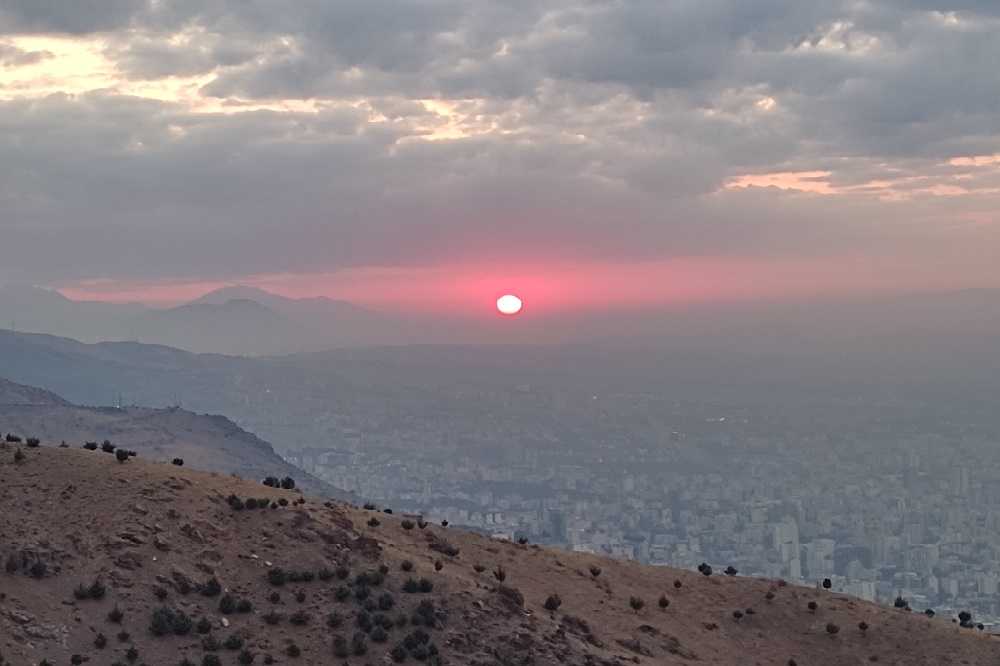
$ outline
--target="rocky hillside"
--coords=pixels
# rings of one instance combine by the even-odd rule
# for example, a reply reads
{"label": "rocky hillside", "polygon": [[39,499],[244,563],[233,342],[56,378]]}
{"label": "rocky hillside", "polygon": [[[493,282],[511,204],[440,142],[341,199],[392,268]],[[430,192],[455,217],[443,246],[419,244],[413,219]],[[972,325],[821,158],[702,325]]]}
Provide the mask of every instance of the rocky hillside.
{"label": "rocky hillside", "polygon": [[1000,660],[1000,642],[980,632],[959,627],[948,618],[929,618],[815,589],[787,586],[779,582],[657,568],[488,539],[403,516],[316,500],[253,482],[131,457],[124,462],[99,451],[1,444],[0,469],[0,651],[2,665],[145,664],[152,666],[234,664],[390,664],[518,665],[723,664],[744,665],[991,664]]}
{"label": "rocky hillside", "polygon": [[268,476],[294,476],[305,491],[326,496],[349,498],[348,494],[306,474],[280,457],[269,444],[241,428],[225,417],[198,414],[178,408],[156,409],[137,407],[112,408],[76,406],[50,392],[0,379],[0,436],[14,432],[24,437],[35,437],[49,443],[65,442],[72,447],[78,447],[89,441],[101,443],[106,439],[118,446],[136,451],[143,457],[169,461],[177,456],[193,467],[209,471],[236,474],[247,478],[262,479]]}

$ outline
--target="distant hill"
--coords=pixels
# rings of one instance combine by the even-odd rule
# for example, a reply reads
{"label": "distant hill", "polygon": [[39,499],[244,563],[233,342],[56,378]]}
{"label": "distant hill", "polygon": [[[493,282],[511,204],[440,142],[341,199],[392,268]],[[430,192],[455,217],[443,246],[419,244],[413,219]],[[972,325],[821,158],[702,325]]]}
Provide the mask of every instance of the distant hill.
{"label": "distant hill", "polygon": [[961,629],[948,617],[931,618],[818,589],[789,586],[780,581],[703,574],[503,542],[394,515],[316,500],[251,482],[148,461],[143,455],[120,464],[110,455],[78,449],[22,448],[19,460],[13,445],[0,445],[0,560],[4,565],[0,603],[0,652],[6,665],[138,663],[172,666],[182,664],[375,664],[398,663],[461,666],[535,665],[619,666],[623,664],[748,666],[756,664],[826,666],[879,663],[904,665],[991,664],[1000,659],[1000,641],[973,629]]}
{"label": "distant hill", "polygon": [[82,407],[71,404],[54,393],[0,379],[0,432],[39,438],[49,446],[64,442],[73,447],[79,447],[87,441],[102,442],[106,440],[155,460],[171,460],[177,456],[196,468],[255,479],[290,476],[298,480],[299,485],[313,493],[344,498],[349,496],[282,460],[268,443],[245,431],[223,416],[200,415],[178,408],[156,409],[137,407]]}
{"label": "distant hill", "polygon": [[30,286],[0,285],[0,325],[21,331],[64,336],[87,342],[112,341],[134,341],[172,346],[194,352],[260,356],[382,344],[403,341],[400,326],[387,317],[349,303],[324,298],[290,299],[256,288],[237,286],[219,289],[189,303],[170,308],[156,309],[137,304],[120,304],[91,301],[74,301],[53,290]]}

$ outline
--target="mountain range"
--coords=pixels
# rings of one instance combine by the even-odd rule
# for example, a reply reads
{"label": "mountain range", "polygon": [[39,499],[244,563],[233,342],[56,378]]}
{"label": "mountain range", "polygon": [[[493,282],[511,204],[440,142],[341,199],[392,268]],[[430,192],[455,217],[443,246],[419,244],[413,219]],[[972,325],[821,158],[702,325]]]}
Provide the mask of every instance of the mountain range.
{"label": "mountain range", "polygon": [[157,309],[138,304],[123,304],[94,301],[73,301],[56,291],[33,286],[7,285],[0,288],[0,321],[16,330],[60,335],[89,342],[108,341],[131,341],[167,345],[199,353],[222,353],[234,355],[265,355],[324,350],[338,347],[388,343],[401,340],[390,318],[347,302],[323,298],[292,299],[251,287],[239,286],[223,288],[176,307]]}

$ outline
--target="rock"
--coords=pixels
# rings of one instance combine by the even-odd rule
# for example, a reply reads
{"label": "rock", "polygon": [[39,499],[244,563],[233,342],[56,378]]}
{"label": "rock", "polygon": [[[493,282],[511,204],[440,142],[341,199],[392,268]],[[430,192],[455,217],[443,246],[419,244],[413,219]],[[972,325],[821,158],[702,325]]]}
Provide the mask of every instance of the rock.
{"label": "rock", "polygon": [[117,556],[114,561],[116,566],[122,569],[129,570],[134,570],[142,567],[142,563],[141,556],[134,552],[126,552]]}
{"label": "rock", "polygon": [[24,625],[33,622],[34,616],[22,611],[10,610],[7,614],[10,619],[16,623]]}
{"label": "rock", "polygon": [[228,619],[224,617],[220,620],[221,627],[228,628],[230,623]]}
{"label": "rock", "polygon": [[153,544],[158,550],[163,551],[169,551],[171,547],[169,543],[165,538],[160,535],[154,536]]}
{"label": "rock", "polygon": [[205,538],[200,530],[189,523],[185,523],[180,529],[180,532],[196,543],[202,544],[205,542]]}

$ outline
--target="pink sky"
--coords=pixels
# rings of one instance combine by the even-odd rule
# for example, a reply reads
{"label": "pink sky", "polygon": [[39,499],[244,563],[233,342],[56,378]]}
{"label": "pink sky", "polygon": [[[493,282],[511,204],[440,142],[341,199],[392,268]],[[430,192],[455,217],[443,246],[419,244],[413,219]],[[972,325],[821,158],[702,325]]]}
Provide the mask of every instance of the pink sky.
{"label": "pink sky", "polygon": [[600,310],[660,307],[684,304],[784,300],[897,290],[956,288],[980,284],[989,277],[969,274],[943,285],[939,275],[932,283],[926,279],[927,266],[866,258],[841,257],[788,261],[735,258],[692,258],[661,262],[620,264],[600,263],[570,263],[543,265],[458,265],[423,268],[361,268],[321,274],[251,276],[233,281],[151,282],[139,283],[96,281],[63,286],[59,291],[73,300],[99,300],[167,306],[192,300],[214,289],[235,284],[251,285],[293,298],[325,296],[388,311],[426,312],[475,317],[492,312],[494,300],[505,293],[514,293],[525,301],[525,313],[553,314]]}

